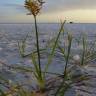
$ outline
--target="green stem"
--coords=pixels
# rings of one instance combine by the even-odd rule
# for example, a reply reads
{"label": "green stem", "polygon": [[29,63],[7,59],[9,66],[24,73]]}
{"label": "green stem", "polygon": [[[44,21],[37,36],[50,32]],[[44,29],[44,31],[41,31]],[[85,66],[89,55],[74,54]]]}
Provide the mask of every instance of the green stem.
{"label": "green stem", "polygon": [[40,54],[39,43],[38,32],[37,27],[37,23],[36,16],[34,16],[35,24],[36,37],[36,44],[37,48],[38,60],[39,67],[40,77],[41,75],[41,65],[40,58]]}
{"label": "green stem", "polygon": [[68,65],[69,57],[71,49],[72,38],[69,34],[68,39],[69,43],[68,50],[67,54],[65,67],[64,70],[64,77],[66,77],[67,65]]}
{"label": "green stem", "polygon": [[81,65],[85,64],[84,63],[85,52],[86,48],[85,50],[86,42],[84,36],[83,39],[83,52],[82,56]]}

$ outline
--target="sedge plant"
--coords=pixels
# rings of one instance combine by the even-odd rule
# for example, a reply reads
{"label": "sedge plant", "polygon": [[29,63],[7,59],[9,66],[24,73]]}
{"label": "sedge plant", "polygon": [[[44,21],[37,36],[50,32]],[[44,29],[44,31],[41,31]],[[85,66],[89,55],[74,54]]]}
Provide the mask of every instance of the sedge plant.
{"label": "sedge plant", "polygon": [[[35,69],[35,71],[33,72],[35,76],[36,77],[39,84],[40,87],[41,85],[41,88],[45,89],[43,88],[47,86],[45,86],[46,82],[45,80],[46,78],[46,73],[50,73],[51,72],[48,72],[49,65],[50,65],[52,61],[55,54],[55,50],[57,46],[59,38],[63,29],[65,22],[65,20],[61,25],[59,31],[59,33],[58,33],[55,41],[52,47],[51,53],[49,55],[47,64],[46,64],[43,72],[41,69],[42,79],[39,77],[39,73],[40,75],[39,71],[39,67],[36,61],[36,53],[32,53],[32,61],[34,65]],[[57,74],[55,73],[54,73],[55,75]],[[51,74],[52,74],[53,73],[51,73]]]}
{"label": "sedge plant", "polygon": [[[29,13],[30,11],[29,15],[33,15],[34,19],[35,27],[36,38],[36,42],[37,54],[32,53],[32,62],[34,65],[34,69],[35,69],[33,73],[34,73],[36,79],[39,86],[41,92],[43,92],[47,89],[45,88],[46,86],[46,82],[45,80],[46,74],[45,74],[48,70],[48,68],[52,61],[52,58],[54,57],[56,46],[57,48],[59,38],[61,34],[61,32],[65,32],[64,31],[63,27],[64,29],[65,20],[62,24],[61,22],[61,26],[58,34],[57,35],[56,39],[52,47],[51,53],[50,54],[48,58],[48,62],[45,66],[44,72],[42,72],[41,63],[40,48],[39,43],[40,45],[39,41],[38,30],[37,21],[37,17],[42,7],[43,3],[44,2],[40,2],[37,0],[25,0],[25,8],[28,9]],[[68,34],[68,49],[65,55],[65,52],[63,52],[65,60],[65,65],[63,75],[64,75],[63,78],[64,83],[67,78],[67,68],[70,55],[71,50],[72,36],[73,35]],[[36,57],[37,55],[38,59]]]}
{"label": "sedge plant", "polygon": [[[72,44],[72,35],[68,33],[68,37],[67,38],[68,38],[68,48],[67,48],[67,52],[65,52],[65,48],[63,49],[63,48],[61,48],[60,46],[57,47],[59,48],[64,58],[65,61],[64,72],[63,72],[63,80],[62,83],[60,85],[57,89],[56,93],[55,93],[55,96],[59,96],[60,95],[60,96],[64,96],[65,93],[70,86],[70,84],[67,84],[66,81],[68,82],[69,79],[69,77],[67,72],[68,61],[69,61],[70,53],[71,52],[71,44]],[[60,93],[64,95],[60,95]],[[59,95],[58,94],[59,94]]]}
{"label": "sedge plant", "polygon": [[58,33],[55,41],[52,47],[51,53],[50,54],[48,58],[48,62],[45,67],[45,73],[46,73],[49,67],[49,65],[50,65],[55,54],[55,50],[57,47],[58,43],[61,33],[64,33],[64,24],[66,23],[66,19],[63,23],[61,21],[60,30],[59,28],[59,33]]}
{"label": "sedge plant", "polygon": [[38,80],[40,89],[43,90],[44,88],[44,84],[45,86],[42,74],[42,70],[41,72],[42,69],[41,68],[40,55],[39,40],[38,32],[37,21],[37,15],[39,14],[43,4],[43,2],[39,2],[38,0],[25,0],[25,8],[30,12],[29,15],[33,15],[34,19],[35,27],[36,41],[37,52],[38,58],[38,66],[37,64],[36,66],[37,62],[36,63],[34,58],[33,57],[35,56],[32,55],[32,58],[34,66],[36,70],[37,74],[35,74],[35,76],[37,79]]}
{"label": "sedge plant", "polygon": [[21,57],[25,57],[25,54],[26,42],[28,35],[28,33],[25,38],[20,42],[18,42],[19,54],[20,52]]}
{"label": "sedge plant", "polygon": [[[75,66],[77,65],[69,65],[68,67],[68,63],[71,58],[70,56],[71,54],[72,38],[72,35],[68,34],[68,42],[67,53],[65,49],[66,48],[63,48],[58,45],[58,47],[63,56],[65,61],[65,65],[64,70],[63,77],[61,77],[62,81],[57,89],[55,94],[53,95],[56,96],[65,96],[66,91],[68,91],[68,89],[72,88],[74,86],[78,87],[78,85],[81,86],[83,85],[82,81],[89,80],[90,79],[88,75],[89,74],[82,74],[77,76],[73,75],[76,73],[72,74],[71,72],[75,70],[71,68],[71,70],[69,66]],[[82,40],[83,42],[83,52],[81,60],[81,65],[85,63],[85,57],[87,50],[86,52],[87,48],[86,50],[87,44],[87,43],[85,39],[85,38],[84,36]],[[81,66],[77,66],[79,67]],[[78,67],[76,67],[74,67],[76,68]]]}
{"label": "sedge plant", "polygon": [[[82,56],[81,56],[82,58],[81,58],[81,65],[86,65],[90,63],[96,59],[96,50],[95,50],[95,47],[96,47],[96,41],[92,41],[92,42],[90,42],[90,43],[87,41],[87,39],[85,38],[85,35],[83,36],[82,41],[83,41],[83,52],[82,52]],[[89,43],[89,44],[88,44]]]}
{"label": "sedge plant", "polygon": [[84,35],[82,39],[83,43],[83,49],[81,61],[81,65],[84,65],[85,58],[86,48],[87,45]]}
{"label": "sedge plant", "polygon": [[[36,40],[37,54],[32,53],[32,62],[34,65],[34,67],[35,71],[33,72],[34,74],[41,91],[44,91],[45,89],[45,73],[47,72],[50,62],[51,64],[52,58],[54,57],[56,46],[57,48],[57,45],[60,35],[63,30],[63,29],[65,22],[65,21],[61,24],[58,35],[57,36],[54,44],[52,48],[51,54],[49,55],[48,62],[45,66],[44,72],[42,72],[41,64],[40,57],[40,52],[39,41],[38,30],[37,21],[37,17],[41,9],[44,2],[37,0],[25,0],[25,8],[28,9],[29,13],[30,11],[29,15],[33,15],[35,24],[35,30],[36,36]],[[38,56],[38,60],[36,60],[36,54]]]}
{"label": "sedge plant", "polygon": [[[38,30],[37,21],[37,17],[41,9],[44,2],[41,1],[43,0],[25,0],[25,8],[28,9],[29,13],[30,11],[29,15],[33,15],[34,19],[35,28],[36,38],[36,47],[37,49],[35,54],[34,51],[31,55],[33,56],[31,56],[32,58],[32,62],[34,65],[34,71],[32,71],[35,76],[36,79],[39,87],[39,90],[41,93],[45,91],[46,90],[45,86],[46,88],[46,80],[45,82],[46,74],[44,73],[47,73],[49,65],[50,65],[55,54],[55,50],[58,44],[59,38],[62,32],[64,32],[64,28],[63,30],[65,22],[64,20],[63,24],[62,22],[59,30],[59,33],[58,33],[55,41],[52,47],[52,49],[50,55],[49,55],[47,64],[45,66],[44,72],[42,72],[41,63],[40,48],[39,43],[40,45],[39,41]],[[59,95],[57,96],[64,96],[65,92],[70,86],[72,83],[73,85],[73,81],[75,82],[76,80],[75,79],[71,80],[67,72],[67,69],[70,57],[71,49],[72,39],[72,35],[70,34],[68,34],[68,46],[67,51],[65,54],[65,49],[64,49],[60,47],[59,48],[61,52],[62,53],[65,60],[65,63],[63,75],[63,80],[59,87],[56,89],[58,89],[55,95],[55,96]],[[23,57],[25,52],[25,47],[26,39],[24,39],[20,48],[20,44],[18,43],[19,48],[20,52],[20,53]],[[82,56],[81,64],[84,64],[85,48],[85,40],[83,37],[83,51],[84,49]],[[26,91],[22,89],[19,90],[20,95],[18,96],[34,96],[29,94],[31,93],[26,93]],[[0,88],[0,95],[2,96],[6,96],[6,95]],[[38,58],[35,57],[37,56]]]}

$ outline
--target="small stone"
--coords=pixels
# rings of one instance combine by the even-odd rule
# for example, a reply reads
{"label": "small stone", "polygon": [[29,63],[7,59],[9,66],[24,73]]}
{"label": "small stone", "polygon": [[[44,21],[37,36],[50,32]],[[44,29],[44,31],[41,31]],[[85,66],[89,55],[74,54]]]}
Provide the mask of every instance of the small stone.
{"label": "small stone", "polygon": [[74,57],[73,55],[73,60],[78,61],[80,61],[80,56],[79,55],[75,55]]}
{"label": "small stone", "polygon": [[0,51],[2,51],[3,48],[0,47]]}
{"label": "small stone", "polygon": [[12,80],[8,79],[10,80],[8,80],[9,84],[12,84]]}

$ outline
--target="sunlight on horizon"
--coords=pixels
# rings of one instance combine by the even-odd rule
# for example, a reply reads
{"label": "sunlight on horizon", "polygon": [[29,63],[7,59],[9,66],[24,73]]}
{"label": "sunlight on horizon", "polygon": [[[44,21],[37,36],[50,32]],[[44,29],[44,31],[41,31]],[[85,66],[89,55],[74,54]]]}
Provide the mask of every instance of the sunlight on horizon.
{"label": "sunlight on horizon", "polygon": [[[65,20],[65,18],[68,22],[72,21],[78,23],[95,23],[96,21],[96,10],[72,10],[70,11],[66,11],[62,12],[50,13],[52,14],[48,13],[44,14],[44,13],[39,14],[38,18],[38,22],[49,22],[47,23],[56,22],[56,23],[59,22],[61,20]],[[14,22],[18,23],[19,21],[23,23],[28,23],[29,21],[29,23],[33,22],[33,16],[29,16],[25,14],[21,14],[17,15],[14,15],[16,16],[12,15],[8,17],[7,16],[7,20],[5,17],[5,23],[7,21],[8,22],[12,22],[10,23]]]}
{"label": "sunlight on horizon", "polygon": [[[56,1],[56,2],[51,1],[49,0],[44,6],[40,14],[39,13],[38,22],[50,22],[48,23],[55,22],[60,22],[58,21],[63,20],[65,19],[69,22],[73,21],[71,22],[82,23],[96,23],[96,8],[93,6],[92,8],[92,3],[90,8],[90,3],[89,0],[88,1],[89,3],[85,5],[87,6],[85,7],[84,5],[82,8],[82,4],[84,3],[80,3],[80,0],[74,0],[74,3],[72,3],[72,0],[67,1],[69,2],[62,0],[59,4],[57,0]],[[0,23],[7,23],[5,22],[10,23],[26,23],[30,22],[29,23],[33,22],[33,17],[31,16],[26,16],[27,12],[24,7],[23,4],[24,4],[24,0],[23,1],[15,0],[17,1],[8,0],[7,2],[3,1],[0,1],[0,6],[1,4],[0,11]],[[67,9],[67,3],[69,4]],[[65,4],[63,7],[63,2]],[[55,5],[56,4],[55,8],[53,5]],[[61,4],[62,4],[61,7],[60,4]],[[78,5],[78,6],[76,5],[77,3]],[[73,6],[74,4],[75,6],[75,7]],[[56,6],[56,11],[55,9]],[[85,3],[87,3],[86,1]]]}

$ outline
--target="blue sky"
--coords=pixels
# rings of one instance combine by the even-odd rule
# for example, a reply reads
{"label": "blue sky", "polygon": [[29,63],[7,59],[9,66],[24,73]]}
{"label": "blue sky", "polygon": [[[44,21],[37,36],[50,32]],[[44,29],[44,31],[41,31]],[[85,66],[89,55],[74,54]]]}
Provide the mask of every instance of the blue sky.
{"label": "blue sky", "polygon": [[[46,3],[45,3],[41,12],[38,17],[38,22],[60,22],[58,21],[63,20],[65,19],[70,22],[70,21],[77,22],[86,22],[84,23],[89,22],[87,23],[92,22],[96,23],[96,0],[45,0]],[[24,5],[24,0],[0,0],[0,22],[8,23],[13,22],[17,22],[15,23],[21,22],[19,23],[24,22],[33,22],[33,20],[32,16],[27,16],[26,13],[27,15],[27,10],[23,7]]]}

